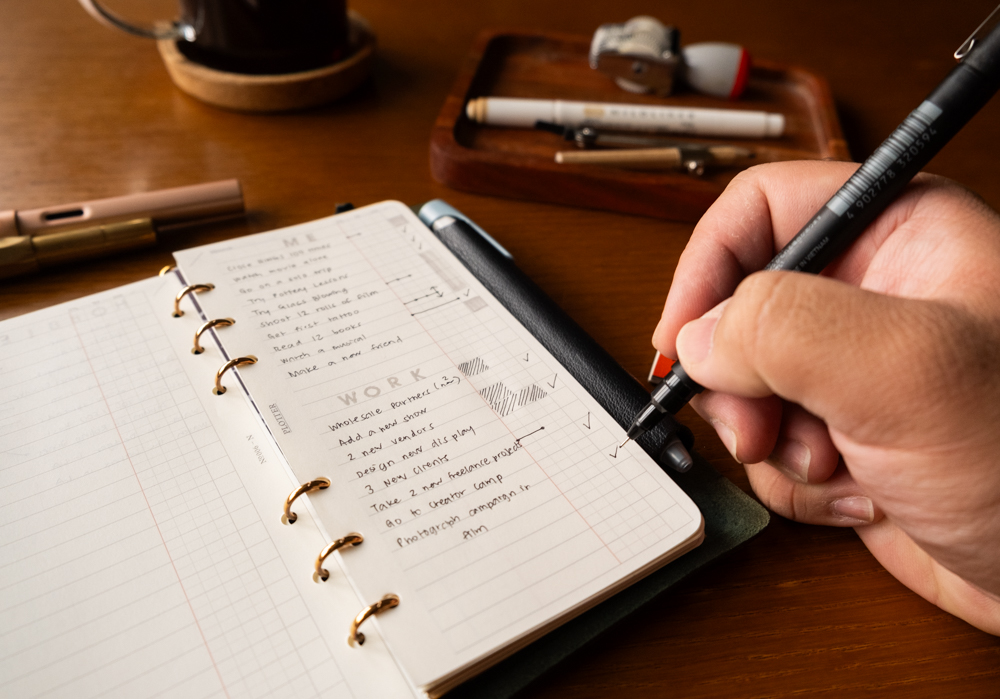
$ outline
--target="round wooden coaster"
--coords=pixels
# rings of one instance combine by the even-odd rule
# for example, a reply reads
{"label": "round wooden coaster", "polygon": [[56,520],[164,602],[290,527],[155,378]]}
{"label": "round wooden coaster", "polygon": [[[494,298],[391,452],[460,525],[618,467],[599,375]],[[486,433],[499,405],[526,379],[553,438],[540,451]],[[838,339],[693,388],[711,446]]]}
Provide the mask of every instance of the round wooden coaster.
{"label": "round wooden coaster", "polygon": [[348,58],[329,66],[301,72],[275,75],[254,75],[231,73],[210,68],[190,60],[181,53],[173,40],[157,41],[160,55],[174,84],[187,94],[214,106],[241,111],[256,112],[271,112],[293,110],[324,104],[345,95],[356,87],[368,76],[376,44],[375,37],[366,21],[352,11],[349,15],[351,52]]}

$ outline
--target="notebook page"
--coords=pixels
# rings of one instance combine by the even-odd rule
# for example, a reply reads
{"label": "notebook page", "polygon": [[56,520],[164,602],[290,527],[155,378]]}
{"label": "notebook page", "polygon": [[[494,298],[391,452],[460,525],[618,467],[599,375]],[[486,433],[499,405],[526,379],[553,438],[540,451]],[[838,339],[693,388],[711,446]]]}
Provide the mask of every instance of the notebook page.
{"label": "notebook page", "polygon": [[232,353],[254,352],[261,361],[241,374],[296,475],[303,481],[323,475],[335,485],[310,498],[332,535],[358,530],[366,541],[342,556],[361,597],[372,602],[389,591],[400,595],[401,605],[376,619],[415,684],[428,687],[532,635],[570,611],[580,609],[632,577],[700,541],[702,517],[693,504],[638,446],[617,447],[624,431],[401,203],[387,202],[308,224],[177,253],[178,264],[191,282],[214,282],[216,289],[198,298],[210,314],[238,317],[223,339]]}
{"label": "notebook page", "polygon": [[355,595],[345,583],[321,589],[310,580],[312,557],[322,538],[304,508],[294,528],[278,520],[290,480],[267,434],[237,390],[218,397],[209,392],[221,359],[217,348],[197,357],[190,352],[194,330],[202,321],[191,312],[176,320],[169,314],[179,282],[170,274],[0,323],[0,694],[5,696],[142,697],[243,697],[268,696],[398,697],[413,696],[375,633],[371,640],[376,651],[363,658],[349,657],[343,616],[359,606]]}

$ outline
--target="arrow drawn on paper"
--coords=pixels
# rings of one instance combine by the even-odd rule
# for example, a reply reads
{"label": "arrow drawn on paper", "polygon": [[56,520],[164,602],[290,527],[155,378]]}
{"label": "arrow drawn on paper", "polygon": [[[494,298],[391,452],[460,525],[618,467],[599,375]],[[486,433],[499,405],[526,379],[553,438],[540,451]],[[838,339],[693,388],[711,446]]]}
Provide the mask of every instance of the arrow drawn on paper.
{"label": "arrow drawn on paper", "polygon": [[545,429],[546,427],[542,426],[537,429],[519,438],[516,438],[515,441],[520,446],[521,441],[534,434]]}
{"label": "arrow drawn on paper", "polygon": [[457,298],[453,298],[448,301],[433,307],[424,309],[410,314],[413,316],[431,311],[449,304],[456,301],[461,300]]}
{"label": "arrow drawn on paper", "polygon": [[415,302],[427,298],[435,296],[439,298],[443,297],[443,292],[439,291],[436,286],[432,286],[429,288],[433,291],[423,296],[417,297],[405,303],[410,303]]}

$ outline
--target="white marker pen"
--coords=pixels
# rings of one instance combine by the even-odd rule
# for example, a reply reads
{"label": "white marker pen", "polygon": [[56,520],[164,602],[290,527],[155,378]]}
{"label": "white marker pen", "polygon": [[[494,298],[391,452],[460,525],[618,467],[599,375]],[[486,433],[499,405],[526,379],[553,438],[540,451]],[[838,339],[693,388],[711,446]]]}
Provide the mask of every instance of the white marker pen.
{"label": "white marker pen", "polygon": [[706,136],[756,138],[781,136],[784,130],[785,120],[782,114],[748,110],[658,106],[638,104],[603,103],[494,97],[472,99],[467,105],[466,114],[472,121],[497,126],[533,128],[538,120],[570,127],[592,126],[618,130],[666,132]]}

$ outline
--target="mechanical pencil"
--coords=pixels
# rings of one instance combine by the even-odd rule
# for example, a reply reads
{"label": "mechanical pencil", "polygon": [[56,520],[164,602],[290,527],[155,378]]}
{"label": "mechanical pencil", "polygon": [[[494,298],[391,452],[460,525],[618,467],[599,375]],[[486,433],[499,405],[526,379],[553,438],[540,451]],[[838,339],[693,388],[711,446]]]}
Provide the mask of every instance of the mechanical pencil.
{"label": "mechanical pencil", "polygon": [[[764,269],[817,273],[844,251],[888,205],[920,170],[1000,89],[1000,25],[994,21],[992,29],[988,28],[992,19],[998,16],[999,6],[954,54],[959,63],[941,83],[897,128]],[[690,378],[679,363],[675,363],[661,384],[652,392],[649,403],[634,419],[621,446],[645,433],[667,415],[673,415],[704,388]]]}

